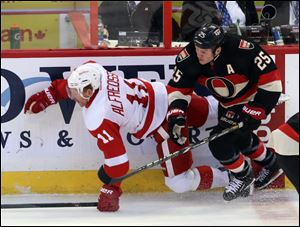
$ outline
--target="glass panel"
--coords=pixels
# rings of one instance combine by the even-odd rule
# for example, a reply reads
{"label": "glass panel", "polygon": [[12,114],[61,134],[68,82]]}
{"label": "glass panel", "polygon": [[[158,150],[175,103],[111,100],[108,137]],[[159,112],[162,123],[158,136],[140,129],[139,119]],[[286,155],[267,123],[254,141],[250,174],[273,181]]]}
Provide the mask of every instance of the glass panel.
{"label": "glass panel", "polygon": [[273,45],[281,45],[288,44],[299,43],[299,1],[265,1],[263,6],[261,9],[260,21],[264,29],[268,31],[268,44]]}
{"label": "glass panel", "polygon": [[98,11],[99,44],[105,43],[110,47],[123,47],[121,46],[130,47],[155,47],[159,46],[163,36],[163,2],[161,1],[102,1],[99,6]]}
{"label": "glass panel", "polygon": [[90,18],[89,7],[90,1],[76,1],[1,1],[1,49],[39,49],[74,48],[82,48],[83,45],[76,32],[70,18],[69,13],[74,12],[82,13],[88,25]]}
{"label": "glass panel", "polygon": [[[223,24],[225,15],[216,1],[172,1],[172,46],[179,47],[192,40],[195,31],[205,22],[212,22],[223,26],[226,32],[237,34],[261,44],[278,45],[299,43],[299,1],[246,1],[242,2],[226,1],[226,7],[231,19],[229,23]],[[90,48],[90,40],[91,34],[89,29],[91,16],[90,11],[90,1],[1,1],[1,49],[45,49],[68,48]],[[98,48],[105,47],[163,47],[163,1],[98,1],[98,32],[96,26],[95,28],[98,38]],[[134,6],[128,2],[135,2]]]}
{"label": "glass panel", "polygon": [[226,32],[242,36],[260,44],[277,45],[299,43],[299,1],[238,1],[240,2],[232,1],[172,1],[172,11],[173,19],[176,21],[180,28],[180,34],[178,39],[174,39],[174,32],[172,46],[183,46],[188,42],[192,40],[195,32],[205,23],[214,23],[222,26],[225,31]]}
{"label": "glass panel", "polygon": [[[173,35],[173,41],[179,41],[181,40],[180,27],[181,16],[182,8],[182,1],[172,1],[172,11]],[[175,26],[175,30],[174,28]]]}
{"label": "glass panel", "polygon": [[172,34],[173,32],[172,41],[172,47],[182,47],[186,45],[187,45],[188,42],[183,39],[182,26],[182,10],[183,12],[182,6],[184,2],[185,1],[172,1]]}

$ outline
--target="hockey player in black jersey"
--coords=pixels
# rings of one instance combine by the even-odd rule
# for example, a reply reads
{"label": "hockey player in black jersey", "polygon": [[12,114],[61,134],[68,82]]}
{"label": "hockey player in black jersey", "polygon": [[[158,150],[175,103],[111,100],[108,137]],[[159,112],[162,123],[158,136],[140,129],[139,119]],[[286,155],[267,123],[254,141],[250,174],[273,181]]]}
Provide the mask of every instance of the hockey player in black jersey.
{"label": "hockey player in black jersey", "polygon": [[[258,189],[264,188],[277,178],[282,172],[277,163],[275,154],[265,147],[254,132],[275,106],[282,91],[282,86],[279,71],[270,56],[258,45],[236,36],[224,33],[221,27],[213,24],[205,24],[196,33],[193,41],[188,44],[179,54],[176,59],[176,65],[173,76],[168,85],[172,91],[169,95],[169,108],[168,117],[170,137],[178,144],[182,144],[185,139],[181,133],[186,124],[186,111],[190,101],[194,86],[198,83],[206,87],[219,100],[218,115],[218,125],[214,129],[212,134],[239,122],[243,122],[244,126],[235,132],[221,137],[209,143],[210,150],[215,158],[219,160],[221,164],[231,172],[233,176],[223,195],[224,200],[229,201],[241,196],[245,197],[252,193],[253,186]],[[263,167],[256,180],[254,178],[252,168],[246,160],[245,155]]]}
{"label": "hockey player in black jersey", "polygon": [[288,178],[295,187],[299,194],[299,112],[290,117],[287,122],[281,125],[275,130],[271,134],[269,141],[270,148],[274,148],[277,154],[278,162],[280,167],[281,167]]}

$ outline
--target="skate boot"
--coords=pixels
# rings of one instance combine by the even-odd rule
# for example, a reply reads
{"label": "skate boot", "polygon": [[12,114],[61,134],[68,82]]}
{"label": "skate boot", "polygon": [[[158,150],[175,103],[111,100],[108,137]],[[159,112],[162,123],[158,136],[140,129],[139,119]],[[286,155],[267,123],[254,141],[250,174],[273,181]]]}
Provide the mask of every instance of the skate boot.
{"label": "skate boot", "polygon": [[[259,173],[254,183],[256,189],[260,190],[266,187],[278,178],[283,172],[283,171],[279,166],[277,162],[277,158],[275,154],[276,153],[271,152],[269,148],[267,148],[269,153],[268,156],[270,156],[268,163],[269,164],[265,164]],[[259,162],[256,163],[260,164],[264,164],[263,162],[259,163]]]}
{"label": "skate boot", "polygon": [[253,184],[255,179],[252,171],[246,176],[242,178],[238,178],[233,175],[234,174],[231,175],[229,185],[225,187],[225,189],[223,195],[223,199],[226,201],[230,201],[235,199],[239,197],[247,197],[253,193],[254,186]]}
{"label": "skate boot", "polygon": [[283,171],[278,165],[276,161],[274,165],[273,163],[273,166],[267,167],[267,166],[263,168],[262,169],[259,173],[257,178],[255,180],[254,184],[256,189],[260,190],[265,188],[279,177],[283,172]]}

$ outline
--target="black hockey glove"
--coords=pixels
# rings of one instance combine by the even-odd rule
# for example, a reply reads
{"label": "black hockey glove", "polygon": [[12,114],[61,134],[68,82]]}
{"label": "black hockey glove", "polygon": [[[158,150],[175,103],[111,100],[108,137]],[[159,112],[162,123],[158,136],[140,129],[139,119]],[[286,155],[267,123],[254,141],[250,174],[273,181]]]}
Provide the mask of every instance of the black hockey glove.
{"label": "black hockey glove", "polygon": [[261,121],[266,118],[266,114],[264,108],[261,107],[252,103],[248,103],[243,106],[240,116],[240,122],[241,120],[244,124],[244,125],[241,129],[244,131],[252,131],[258,129],[258,128],[261,124]]}
{"label": "black hockey glove", "polygon": [[186,127],[186,120],[184,111],[180,109],[176,108],[177,109],[172,109],[168,111],[167,116],[168,124],[168,128],[169,134],[174,143],[180,146],[184,145],[188,138],[183,135],[183,131]]}

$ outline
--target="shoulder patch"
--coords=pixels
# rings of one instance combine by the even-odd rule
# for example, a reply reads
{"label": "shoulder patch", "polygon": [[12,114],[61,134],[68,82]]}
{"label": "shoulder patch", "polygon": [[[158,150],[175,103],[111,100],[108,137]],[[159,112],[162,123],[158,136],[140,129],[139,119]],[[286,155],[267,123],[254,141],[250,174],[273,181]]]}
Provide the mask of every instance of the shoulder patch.
{"label": "shoulder patch", "polygon": [[254,49],[254,44],[245,40],[241,39],[239,46],[240,49],[246,49],[247,50]]}
{"label": "shoulder patch", "polygon": [[190,55],[186,49],[184,49],[178,54],[177,59],[177,61],[180,62],[188,58]]}

